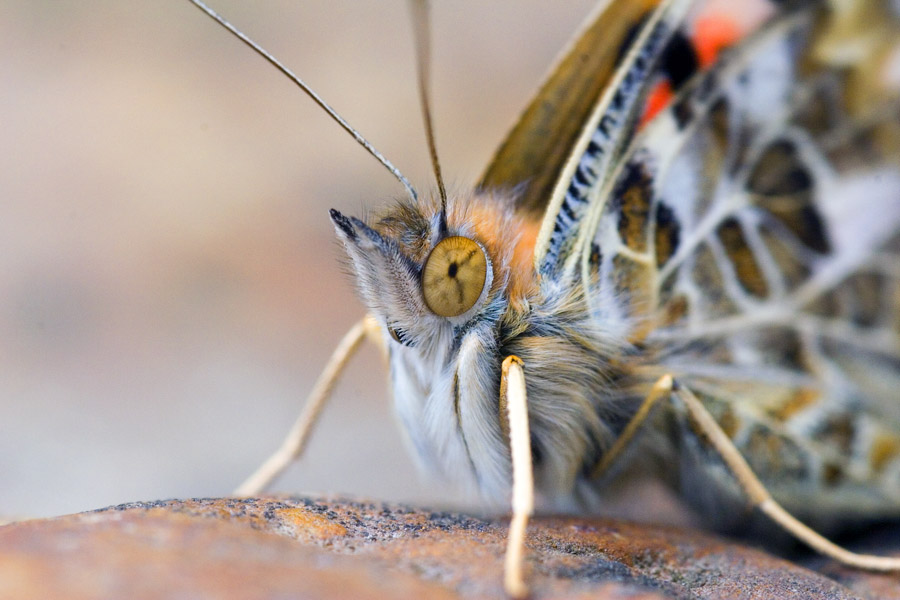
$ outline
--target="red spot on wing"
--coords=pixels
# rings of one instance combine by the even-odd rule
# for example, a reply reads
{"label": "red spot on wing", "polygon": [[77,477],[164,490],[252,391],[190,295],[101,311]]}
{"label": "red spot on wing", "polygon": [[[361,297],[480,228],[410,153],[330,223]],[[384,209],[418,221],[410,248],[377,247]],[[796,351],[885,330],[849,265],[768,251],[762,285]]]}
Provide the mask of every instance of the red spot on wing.
{"label": "red spot on wing", "polygon": [[715,62],[720,51],[732,45],[741,39],[744,33],[740,24],[733,17],[719,13],[711,13],[700,17],[695,21],[693,41],[701,68],[705,69]]}
{"label": "red spot on wing", "polygon": [[642,127],[651,120],[670,103],[673,97],[673,92],[670,84],[666,79],[656,84],[649,94],[646,103],[643,115],[639,126]]}

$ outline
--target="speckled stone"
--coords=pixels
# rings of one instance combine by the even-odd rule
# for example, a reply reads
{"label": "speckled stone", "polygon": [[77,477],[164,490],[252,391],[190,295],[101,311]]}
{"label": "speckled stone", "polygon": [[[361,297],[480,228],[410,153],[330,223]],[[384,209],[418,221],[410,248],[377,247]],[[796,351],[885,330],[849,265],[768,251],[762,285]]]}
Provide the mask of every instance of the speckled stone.
{"label": "speckled stone", "polygon": [[[0,526],[0,598],[143,598],[277,599],[296,598],[503,598],[501,576],[506,534],[506,520],[488,520],[397,505],[324,498],[268,497],[256,499],[192,499],[127,504],[75,515]],[[900,598],[900,575],[879,575],[844,569],[819,560],[819,573],[756,550],[699,532],[601,519],[550,517],[535,519],[529,529],[527,574],[535,598],[659,599],[664,598],[820,599]]]}

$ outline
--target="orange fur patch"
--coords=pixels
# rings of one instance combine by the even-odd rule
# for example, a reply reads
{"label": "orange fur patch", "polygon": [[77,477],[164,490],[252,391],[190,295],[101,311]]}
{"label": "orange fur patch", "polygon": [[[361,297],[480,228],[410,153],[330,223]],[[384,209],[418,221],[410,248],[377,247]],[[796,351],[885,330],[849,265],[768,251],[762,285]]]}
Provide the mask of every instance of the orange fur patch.
{"label": "orange fur patch", "polygon": [[[466,209],[467,217],[474,226],[477,237],[485,246],[494,261],[504,252],[503,248],[511,238],[517,240],[510,260],[507,292],[511,305],[521,305],[524,300],[537,293],[537,280],[533,264],[534,251],[540,226],[540,218],[528,218],[518,215],[509,220],[505,226],[517,229],[517,231],[500,231],[504,224],[504,208],[496,203],[486,202],[472,202]],[[494,277],[499,276],[495,270]]]}

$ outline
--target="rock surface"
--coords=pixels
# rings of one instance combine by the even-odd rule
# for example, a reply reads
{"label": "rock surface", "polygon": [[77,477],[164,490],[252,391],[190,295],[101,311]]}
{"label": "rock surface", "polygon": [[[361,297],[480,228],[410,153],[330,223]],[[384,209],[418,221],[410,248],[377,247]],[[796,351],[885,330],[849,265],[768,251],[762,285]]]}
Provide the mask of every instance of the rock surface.
{"label": "rock surface", "polygon": [[[308,598],[503,598],[501,578],[507,521],[487,520],[388,504],[294,497],[266,497],[257,499],[197,499],[128,504],[70,516],[16,523],[0,528],[0,598],[130,599],[169,598],[261,599]],[[705,533],[601,519],[551,517],[534,519],[528,535],[528,578],[535,598],[657,599],[666,598],[821,599],[900,599],[900,576],[858,572],[817,560],[819,573]],[[894,552],[900,551],[900,541],[893,535]]]}

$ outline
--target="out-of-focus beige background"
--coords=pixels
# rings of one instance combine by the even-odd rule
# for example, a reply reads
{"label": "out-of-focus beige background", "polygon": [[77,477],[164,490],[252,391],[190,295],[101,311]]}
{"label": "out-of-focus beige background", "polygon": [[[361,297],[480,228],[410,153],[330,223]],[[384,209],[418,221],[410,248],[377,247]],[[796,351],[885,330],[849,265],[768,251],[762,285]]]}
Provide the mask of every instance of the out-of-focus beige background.
{"label": "out-of-focus beige background", "polygon": [[[403,193],[399,186],[284,78],[185,1],[156,2],[4,0],[0,6],[0,516],[43,516],[78,511],[133,500],[226,494],[278,444],[335,343],[363,311],[344,272],[326,211],[331,206],[355,215]],[[409,19],[404,1],[214,1],[214,6],[307,79],[422,189],[432,183],[416,97]],[[452,186],[470,185],[560,48],[591,8],[594,0],[549,4],[540,0],[494,2],[456,1],[434,2],[434,111],[443,167]],[[461,507],[471,500],[418,477],[391,415],[380,357],[370,348],[352,366],[305,457],[277,486],[278,490],[343,493]]]}

